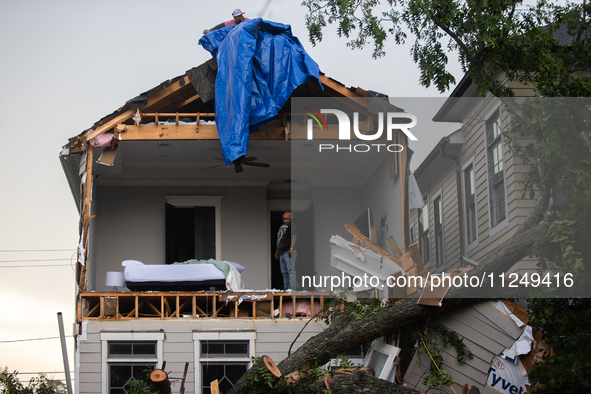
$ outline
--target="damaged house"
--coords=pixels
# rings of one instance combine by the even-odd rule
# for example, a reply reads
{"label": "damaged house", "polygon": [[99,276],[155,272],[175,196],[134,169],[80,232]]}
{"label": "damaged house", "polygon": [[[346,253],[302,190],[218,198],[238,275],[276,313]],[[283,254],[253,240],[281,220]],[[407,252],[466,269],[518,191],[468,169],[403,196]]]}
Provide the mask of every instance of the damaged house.
{"label": "damaged house", "polygon": [[[292,84],[269,87],[267,76],[255,77],[253,91],[268,86],[268,94],[285,96],[273,104],[277,108],[253,129],[238,138],[247,144],[229,148],[232,138],[221,138],[220,127],[239,122],[242,115],[229,111],[221,121],[219,79],[223,66],[221,51],[213,59],[135,97],[70,140],[61,150],[60,159],[80,216],[80,237],[78,249],[75,371],[76,393],[121,393],[129,379],[143,377],[145,365],[171,372],[172,392],[210,393],[210,382],[217,380],[223,393],[251,366],[253,357],[265,354],[278,361],[285,358],[292,342],[308,319],[319,311],[330,286],[301,281],[303,276],[340,276],[341,270],[332,266],[329,240],[334,233],[350,238],[343,224],[357,223],[370,238],[375,214],[380,216],[377,238],[384,248],[386,238],[403,239],[401,224],[406,205],[399,203],[405,192],[406,157],[398,152],[383,151],[381,155],[365,155],[357,161],[333,151],[321,156],[305,157],[301,150],[335,137],[338,123],[335,116],[309,126],[312,110],[293,108],[293,100],[302,97],[323,99],[352,98],[361,100],[352,110],[368,112],[372,98],[383,96],[360,88],[349,88],[322,74],[309,62],[296,71],[293,64],[272,72],[279,82],[288,80]],[[283,211],[292,210],[298,227],[296,271],[296,291],[283,292],[278,263],[274,258],[275,239]],[[294,344],[296,348],[324,328],[321,323],[310,323]],[[379,121],[363,114],[358,123],[362,133],[377,128]],[[288,58],[277,36],[272,35],[276,53],[264,56]],[[403,152],[408,138],[397,130],[392,137]],[[272,61],[253,53],[255,67],[269,65]],[[274,27],[284,35],[293,46],[292,32]],[[296,50],[294,64],[306,56]],[[173,264],[196,260],[203,264]],[[243,30],[251,26],[246,22],[240,25]],[[285,68],[295,75],[285,76]]]}
{"label": "damaged house", "polygon": [[[529,168],[518,155],[511,152],[502,130],[511,127],[511,116],[502,101],[490,95],[480,97],[470,77],[466,75],[434,117],[433,121],[461,123],[461,128],[441,140],[414,173],[420,193],[418,202],[410,211],[410,243],[416,243],[425,269],[434,275],[454,270],[476,268],[481,261],[512,236],[524,222],[536,201],[523,195],[523,185],[519,182]],[[443,358],[441,368],[454,378],[456,391],[462,390],[462,385],[478,388],[480,393],[521,393],[526,391],[527,371],[531,367],[533,335],[530,327],[525,325],[528,319],[524,309],[508,301],[486,301],[446,313],[432,322],[456,333],[474,357],[458,363],[457,352],[450,346],[440,347]],[[404,378],[407,385],[420,390],[427,390],[424,378],[429,375],[430,361],[420,340],[416,345],[421,357],[415,355],[409,365]],[[537,259],[526,258],[514,265],[505,275],[508,280],[519,280],[523,273],[536,271]],[[507,82],[518,97],[532,96],[533,92],[519,84]],[[515,353],[515,348],[521,349],[521,353]]]}
{"label": "damaged house", "polygon": [[[456,101],[453,96],[470,96],[471,82],[464,80],[435,118],[465,124],[461,129],[442,141],[415,173],[418,189],[409,174],[407,150],[412,119],[380,93],[346,86],[320,73],[285,26],[256,20],[208,34],[202,45],[212,53],[213,59],[134,98],[70,140],[59,156],[80,214],[80,240],[78,250],[75,373],[76,393],[121,393],[128,380],[143,377],[146,365],[169,372],[173,392],[210,393],[213,380],[226,393],[252,365],[252,357],[266,355],[277,362],[286,358],[293,344],[294,350],[326,327],[309,319],[317,314],[333,288],[366,291],[381,299],[387,296],[382,287],[390,276],[443,272],[475,265],[481,257],[511,235],[529,209],[528,202],[519,199],[518,176],[526,169],[508,152],[498,131],[506,116],[492,99]],[[518,306],[485,302],[439,318],[439,323],[460,335],[475,358],[457,367],[449,351],[443,358],[460,391],[465,383],[485,392],[493,359],[521,338],[524,324],[512,319]],[[380,378],[401,383],[422,390],[427,363],[418,361],[399,339],[389,338],[350,356],[365,359]],[[285,210],[292,210],[297,230],[295,289],[283,292],[278,260],[274,259],[276,236]],[[222,41],[259,23],[275,32],[249,48],[263,48],[246,61],[252,72],[234,73],[245,51],[224,52]],[[411,195],[419,189],[424,205],[419,209]],[[376,283],[352,281],[365,275],[376,278]],[[290,59],[273,70],[277,58]],[[241,75],[255,75],[248,82]]]}

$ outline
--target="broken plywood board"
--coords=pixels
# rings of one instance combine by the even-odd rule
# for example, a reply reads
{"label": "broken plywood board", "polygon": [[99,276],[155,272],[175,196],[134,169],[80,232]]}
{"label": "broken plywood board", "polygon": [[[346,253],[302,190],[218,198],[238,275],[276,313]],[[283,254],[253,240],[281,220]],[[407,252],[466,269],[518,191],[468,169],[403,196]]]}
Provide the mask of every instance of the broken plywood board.
{"label": "broken plywood board", "polygon": [[453,284],[453,279],[457,276],[461,276],[474,268],[472,267],[461,267],[453,270],[448,273],[442,273],[441,275],[431,276],[429,280],[426,284],[422,293],[417,304],[435,306],[441,307],[443,299]]}
{"label": "broken plywood board", "polygon": [[374,243],[368,238],[364,235],[361,232],[356,226],[348,224],[344,224],[348,232],[353,235],[356,243],[361,246],[371,250],[375,253],[381,256],[389,259],[398,264],[402,263],[399,259],[388,253],[382,248],[378,245]]}
{"label": "broken plywood board", "polygon": [[395,240],[391,235],[390,237],[386,238],[385,241],[392,253],[396,258],[402,258],[403,254],[402,250],[399,247]]}
{"label": "broken plywood board", "polygon": [[117,151],[117,147],[113,148],[105,148],[102,153],[100,157],[97,159],[97,163],[102,164],[108,166],[113,166],[116,156]]}

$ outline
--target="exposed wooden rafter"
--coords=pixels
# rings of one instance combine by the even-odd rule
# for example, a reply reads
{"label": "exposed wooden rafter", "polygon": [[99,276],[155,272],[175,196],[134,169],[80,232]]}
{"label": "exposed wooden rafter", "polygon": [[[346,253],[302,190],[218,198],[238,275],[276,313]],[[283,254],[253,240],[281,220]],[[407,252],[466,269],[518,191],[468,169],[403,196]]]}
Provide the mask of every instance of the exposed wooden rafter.
{"label": "exposed wooden rafter", "polygon": [[[179,91],[185,87],[193,89],[188,77],[184,75],[184,77],[167,87],[161,91],[156,93],[147,99],[147,104],[142,109],[143,112],[156,112],[157,110],[176,98],[169,98],[174,93]],[[82,137],[84,141],[89,141],[93,139],[114,127],[116,125],[124,122],[131,118],[135,115],[136,110],[130,109],[113,118],[100,125],[91,133]],[[193,101],[199,97],[199,95],[192,94],[189,98],[183,98],[182,103],[189,99]],[[169,100],[165,100],[168,96]]]}

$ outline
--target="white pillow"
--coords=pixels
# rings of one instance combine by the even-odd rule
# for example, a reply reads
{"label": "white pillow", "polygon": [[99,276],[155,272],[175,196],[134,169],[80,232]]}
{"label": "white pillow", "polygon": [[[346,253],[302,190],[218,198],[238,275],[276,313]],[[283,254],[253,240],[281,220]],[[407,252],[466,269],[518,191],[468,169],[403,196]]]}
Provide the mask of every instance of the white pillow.
{"label": "white pillow", "polygon": [[141,262],[136,260],[125,260],[123,261],[122,262],[122,266],[126,267],[129,266],[134,266],[145,265]]}
{"label": "white pillow", "polygon": [[241,273],[246,269],[245,267],[239,264],[234,262],[226,261],[226,263],[231,264]]}

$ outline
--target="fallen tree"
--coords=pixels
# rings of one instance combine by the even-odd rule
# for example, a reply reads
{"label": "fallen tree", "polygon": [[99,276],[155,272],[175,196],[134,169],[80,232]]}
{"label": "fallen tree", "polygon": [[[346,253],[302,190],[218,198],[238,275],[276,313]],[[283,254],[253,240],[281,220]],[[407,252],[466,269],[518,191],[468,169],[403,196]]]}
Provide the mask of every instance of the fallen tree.
{"label": "fallen tree", "polygon": [[[326,330],[310,339],[292,354],[278,364],[278,368],[284,376],[302,369],[324,364],[351,348],[404,328],[417,326],[428,319],[444,312],[479,301],[479,299],[466,298],[467,294],[464,289],[454,288],[448,294],[441,307],[418,305],[416,298],[406,298],[377,310],[374,314],[367,315],[360,319],[355,316],[345,315],[335,316]],[[497,274],[505,272],[526,256],[528,251],[536,241],[548,231],[547,225],[542,219],[549,203],[549,192],[541,194],[526,220],[513,237],[504,243],[480,263],[473,275],[478,275],[485,272]],[[268,387],[262,387],[256,391],[251,387],[249,376],[257,372],[256,363],[236,384],[228,394],[260,392],[282,392],[281,387],[275,385],[273,391]],[[401,386],[386,382],[393,389]],[[411,390],[405,392],[418,392]]]}
{"label": "fallen tree", "polygon": [[[586,3],[562,6],[548,2],[539,2],[538,6],[519,12],[516,7],[522,2],[490,2],[408,1],[396,2],[388,0],[384,3],[400,5],[384,14],[375,1],[305,0],[309,13],[306,21],[313,45],[322,39],[322,29],[329,23],[338,23],[340,35],[348,37],[356,29],[360,35],[349,43],[353,47],[361,47],[371,38],[375,44],[374,56],[383,56],[383,43],[390,31],[399,44],[406,39],[408,29],[416,39],[412,54],[421,71],[421,83],[426,86],[434,84],[443,92],[456,82],[447,68],[449,50],[457,50],[460,62],[482,95],[489,92],[498,97],[512,97],[513,93],[506,80],[518,81],[535,88],[537,94],[546,97],[567,97],[590,96],[591,82],[581,77],[581,71],[589,69],[589,7]],[[521,135],[534,143],[515,152],[531,159],[525,161],[532,168],[525,178],[525,191],[539,193],[537,201],[525,222],[513,236],[481,260],[471,275],[504,273],[516,263],[527,256],[532,247],[542,262],[560,263],[560,268],[575,272],[583,269],[589,255],[591,171],[588,159],[590,142],[587,124],[578,123],[567,132],[560,124],[553,126],[544,119],[536,119],[527,133]],[[403,299],[361,319],[345,315],[337,316],[328,328],[308,341],[278,365],[284,376],[303,368],[326,363],[333,357],[352,347],[406,327],[413,327],[436,315],[476,301],[465,296],[461,289],[451,289],[440,308],[418,305],[415,299]],[[558,187],[567,197],[563,207],[554,206],[552,215],[545,216],[548,210],[551,187]],[[248,376],[253,373],[252,369],[239,380],[230,393],[252,392],[248,385]],[[367,387],[349,385],[349,392],[367,392]],[[564,32],[570,37],[568,45],[557,40]],[[382,26],[385,15],[394,26],[387,29]],[[578,119],[588,119],[588,112],[582,112]],[[507,138],[519,136],[505,130]],[[447,46],[442,41],[446,37],[450,40]],[[380,11],[374,15],[372,11],[375,6]]]}

